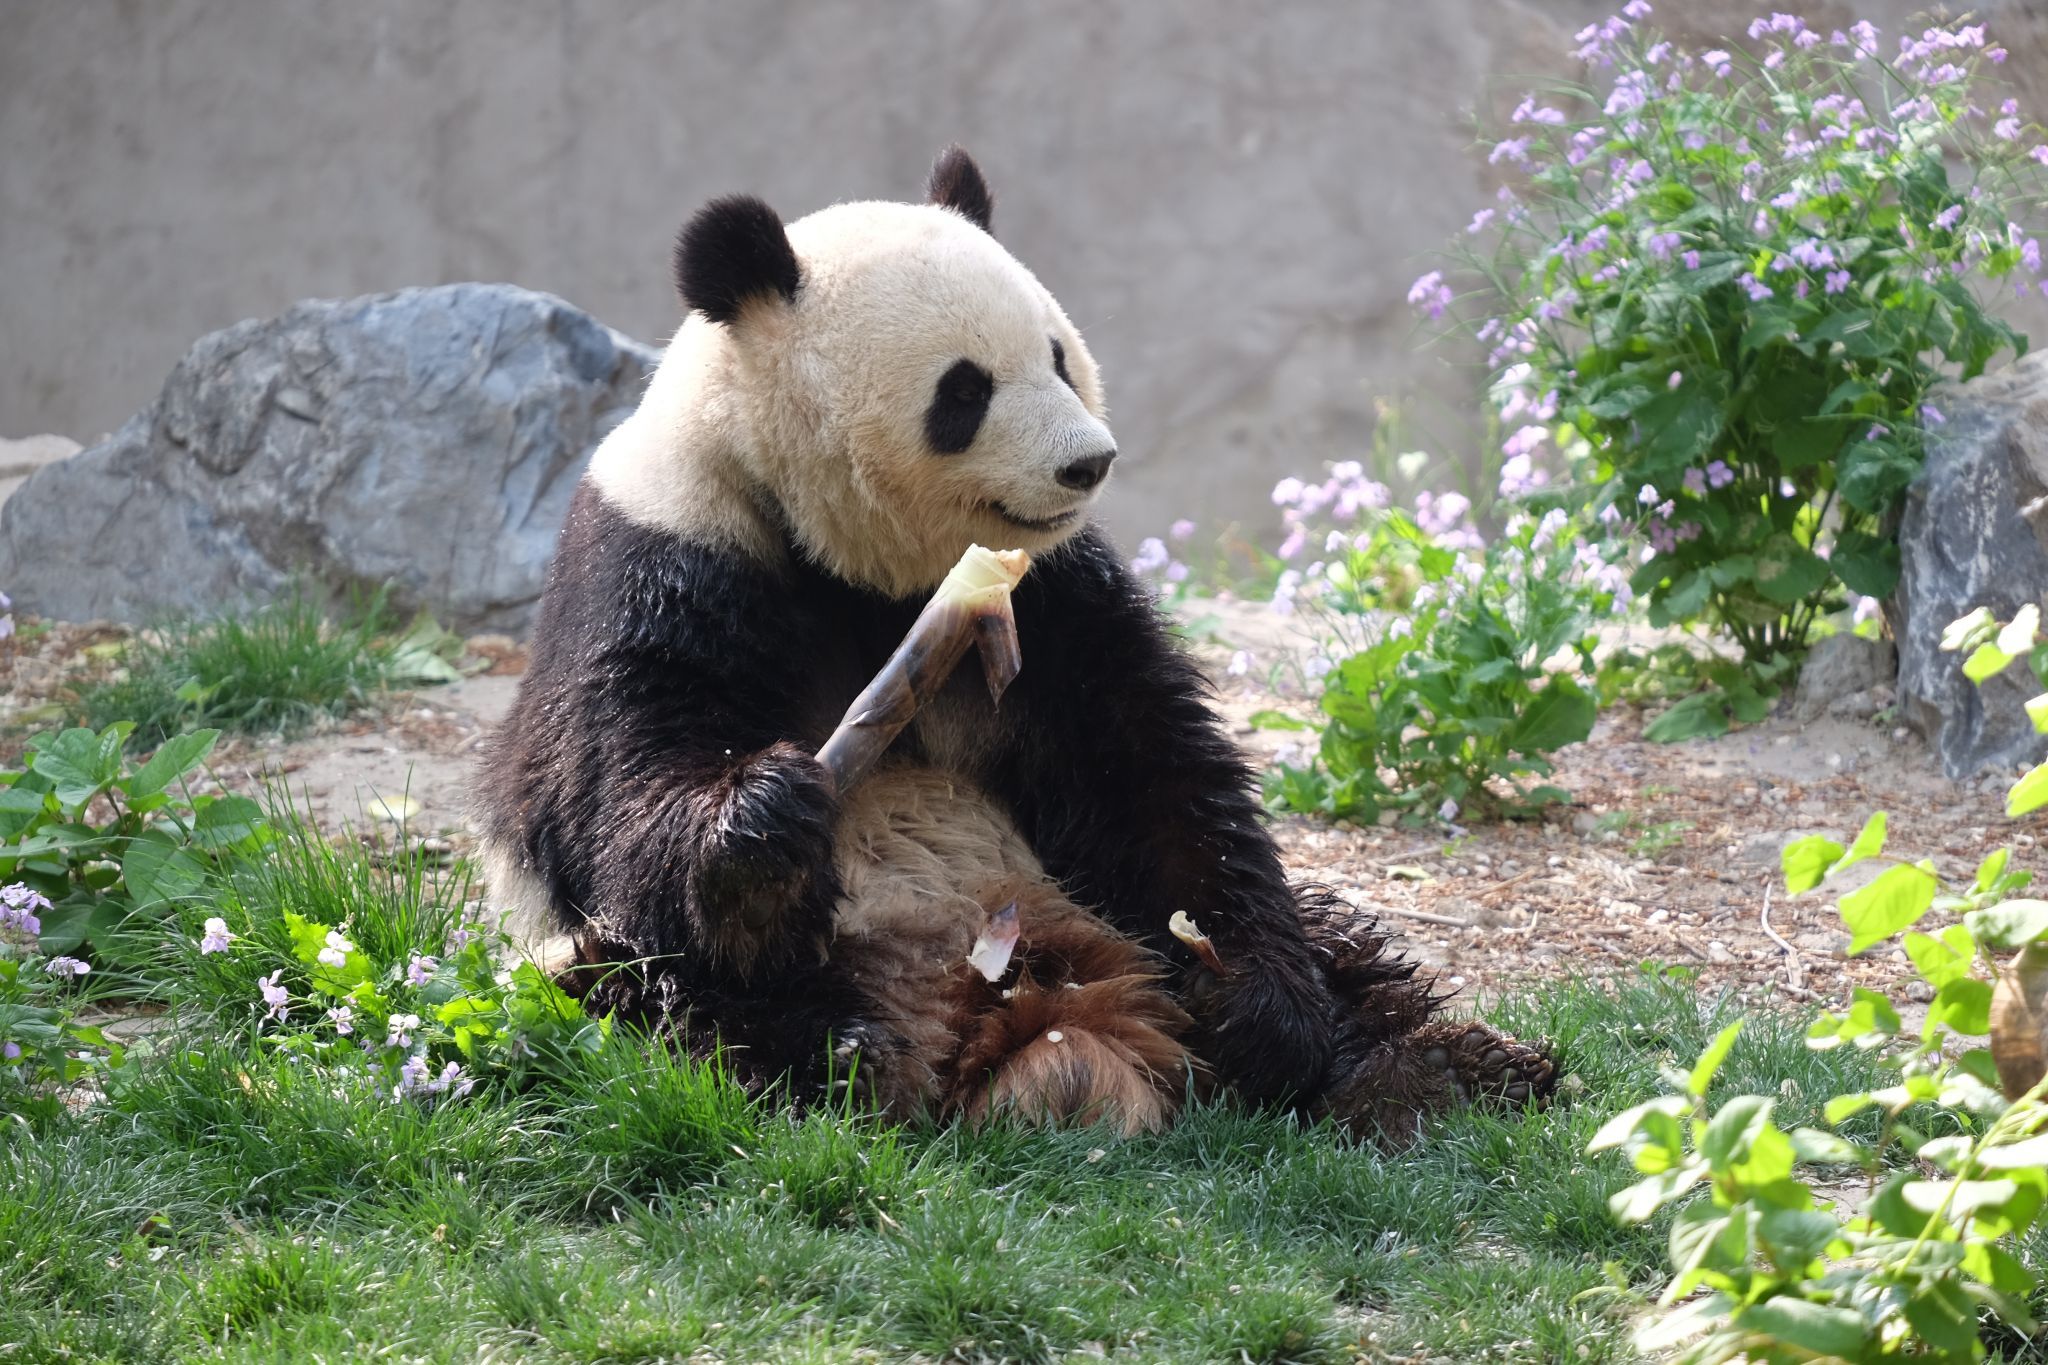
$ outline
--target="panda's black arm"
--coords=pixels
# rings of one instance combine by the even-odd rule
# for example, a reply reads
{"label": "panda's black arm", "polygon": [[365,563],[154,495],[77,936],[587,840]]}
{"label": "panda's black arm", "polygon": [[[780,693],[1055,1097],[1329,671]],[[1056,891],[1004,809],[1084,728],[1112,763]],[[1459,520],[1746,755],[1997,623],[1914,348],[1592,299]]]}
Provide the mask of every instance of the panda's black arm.
{"label": "panda's black arm", "polygon": [[[1209,684],[1164,629],[1154,604],[1098,530],[1092,529],[1034,567],[1014,596],[1025,667],[1001,704],[999,730],[1006,737],[988,781],[1010,806],[1046,867],[1073,896],[1168,956],[1207,1035],[1199,1044],[1222,1078],[1255,1099],[1312,1093],[1329,1059],[1333,1004],[1254,792],[1255,777],[1208,705]],[[1174,911],[1185,911],[1213,941],[1231,973],[1219,987],[1166,926]]]}
{"label": "panda's black arm", "polygon": [[556,846],[581,851],[582,914],[609,940],[638,954],[675,955],[684,974],[757,976],[808,955],[827,928],[837,891],[831,856],[836,803],[805,738],[837,703],[815,670],[798,657],[819,632],[771,569],[632,524],[586,489],[579,493],[558,552],[558,573],[536,633],[536,657],[525,689],[534,743],[560,746],[555,771],[585,766],[579,790],[555,801]]}

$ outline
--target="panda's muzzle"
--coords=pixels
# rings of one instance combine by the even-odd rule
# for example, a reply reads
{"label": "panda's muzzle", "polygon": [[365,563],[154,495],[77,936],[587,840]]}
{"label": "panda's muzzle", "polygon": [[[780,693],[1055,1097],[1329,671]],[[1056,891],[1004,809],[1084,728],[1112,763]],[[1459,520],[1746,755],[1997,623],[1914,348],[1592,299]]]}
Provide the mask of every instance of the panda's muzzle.
{"label": "panda's muzzle", "polygon": [[1056,532],[1070,526],[1081,514],[1082,509],[1077,507],[1047,518],[1029,518],[1018,515],[999,502],[989,504],[991,510],[1004,520],[1019,528],[1040,533]]}

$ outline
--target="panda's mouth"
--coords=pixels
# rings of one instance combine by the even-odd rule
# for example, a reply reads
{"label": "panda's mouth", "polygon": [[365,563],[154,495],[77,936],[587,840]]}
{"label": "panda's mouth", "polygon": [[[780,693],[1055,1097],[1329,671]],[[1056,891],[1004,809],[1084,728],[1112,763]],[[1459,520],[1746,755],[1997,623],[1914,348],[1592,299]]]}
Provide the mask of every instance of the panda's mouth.
{"label": "panda's mouth", "polygon": [[1004,520],[1019,528],[1042,533],[1054,532],[1071,525],[1081,514],[1081,508],[1074,508],[1047,518],[1031,518],[1018,515],[998,501],[989,504],[990,508]]}

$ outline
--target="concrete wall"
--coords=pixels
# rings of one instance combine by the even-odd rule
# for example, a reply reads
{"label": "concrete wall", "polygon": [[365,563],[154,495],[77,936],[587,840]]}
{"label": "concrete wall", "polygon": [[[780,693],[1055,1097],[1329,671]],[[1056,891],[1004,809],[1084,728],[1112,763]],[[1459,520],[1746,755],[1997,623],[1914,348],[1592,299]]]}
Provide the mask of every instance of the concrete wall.
{"label": "concrete wall", "polygon": [[[836,199],[912,195],[936,149],[955,138],[974,150],[998,191],[997,232],[1059,295],[1106,367],[1119,439],[1129,456],[1112,520],[1133,535],[1178,516],[1256,515],[1274,478],[1365,447],[1378,395],[1418,386],[1455,411],[1470,380],[1413,349],[1406,285],[1492,191],[1469,129],[1478,100],[1503,113],[1532,77],[1563,73],[1570,31],[1616,6],[1587,0],[930,0],[885,5],[779,0],[0,0],[0,436],[52,430],[90,441],[144,404],[194,336],[297,300],[467,279],[507,280],[560,294],[626,331],[658,343],[675,324],[667,246],[683,216],[713,193],[753,190],[792,217]],[[1986,9],[2024,83],[2043,71],[2040,20],[2026,0],[1992,0]],[[1661,0],[1685,28],[1727,33],[1761,7],[1718,0]],[[1889,30],[1919,3],[1883,0],[1860,9]],[[1855,17],[1836,4],[1808,10],[1817,23]]]}

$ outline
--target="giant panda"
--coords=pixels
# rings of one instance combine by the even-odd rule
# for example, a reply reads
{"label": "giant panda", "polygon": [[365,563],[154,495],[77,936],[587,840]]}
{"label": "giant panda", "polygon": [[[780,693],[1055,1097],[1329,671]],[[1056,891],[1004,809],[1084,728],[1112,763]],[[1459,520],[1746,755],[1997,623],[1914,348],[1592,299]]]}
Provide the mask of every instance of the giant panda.
{"label": "giant panda", "polygon": [[[586,1006],[666,1031],[756,1086],[802,1100],[853,1087],[890,1115],[1164,1126],[1188,1096],[1218,1090],[1388,1133],[1462,1097],[1541,1103],[1554,1076],[1542,1050],[1438,1013],[1442,1000],[1365,915],[1327,894],[1291,888],[1254,796],[1254,776],[1211,712],[1205,682],[1091,514],[1118,457],[1095,359],[1058,302],[991,234],[992,195],[974,161],[949,147],[929,175],[927,203],[845,202],[786,224],[759,198],[718,198],[689,219],[675,245],[674,278],[687,312],[635,413],[601,442],[574,496],[539,607],[517,702],[487,747],[478,782],[485,879],[497,904],[570,934]],[[1036,561],[1013,598],[1025,666],[999,703],[963,668],[864,782],[838,795],[814,755],[960,554],[971,544],[1027,549]],[[1022,934],[1005,976],[989,983],[965,959],[992,912],[1015,902]],[[1167,928],[1178,910],[1212,941],[1221,974]]]}

